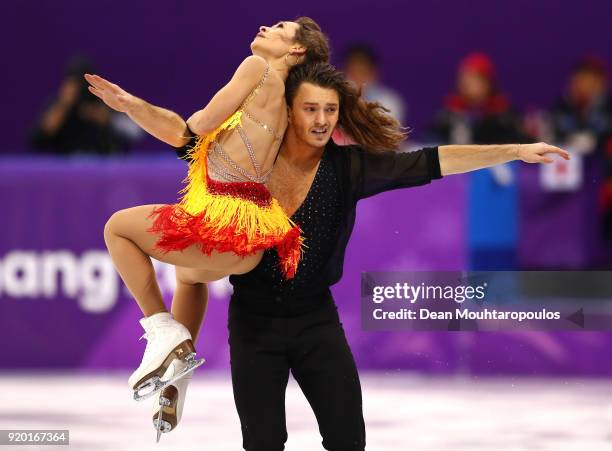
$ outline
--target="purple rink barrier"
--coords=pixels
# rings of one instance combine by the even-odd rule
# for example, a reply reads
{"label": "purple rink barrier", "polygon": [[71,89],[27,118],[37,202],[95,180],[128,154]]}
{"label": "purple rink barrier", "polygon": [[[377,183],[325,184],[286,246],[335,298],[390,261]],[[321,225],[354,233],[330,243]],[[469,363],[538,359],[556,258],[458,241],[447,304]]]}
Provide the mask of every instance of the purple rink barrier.
{"label": "purple rink barrier", "polygon": [[[113,211],[136,205],[174,201],[186,169],[184,163],[170,158],[115,160],[87,159],[54,160],[50,159],[5,159],[0,164],[0,190],[5,201],[0,239],[0,330],[5,352],[0,364],[2,370],[57,368],[84,369],[134,368],[139,363],[145,345],[137,339],[143,334],[137,320],[142,316],[135,302],[130,298],[114,270],[103,243],[103,225]],[[363,369],[412,370],[434,373],[612,375],[612,359],[605,358],[612,346],[612,333],[572,333],[368,332],[361,329],[360,306],[360,271],[407,271],[462,270],[466,267],[465,221],[466,177],[452,176],[423,187],[389,192],[361,202],[358,209],[358,219],[346,256],[344,278],[333,290],[347,335],[359,367]],[[227,368],[229,360],[226,329],[229,288],[222,282],[212,284],[209,309],[198,345],[199,353],[207,359],[207,368]],[[167,303],[171,298],[174,281],[172,267],[160,264],[158,278]]]}
{"label": "purple rink barrier", "polygon": [[582,183],[579,189],[563,191],[547,191],[542,187],[541,178],[542,166],[522,164],[518,167],[519,215],[519,238],[518,254],[519,266],[526,269],[601,269],[610,265],[610,249],[606,249],[603,239],[602,222],[598,209],[599,192],[604,176],[605,161],[597,155],[590,155],[583,158],[581,165]]}

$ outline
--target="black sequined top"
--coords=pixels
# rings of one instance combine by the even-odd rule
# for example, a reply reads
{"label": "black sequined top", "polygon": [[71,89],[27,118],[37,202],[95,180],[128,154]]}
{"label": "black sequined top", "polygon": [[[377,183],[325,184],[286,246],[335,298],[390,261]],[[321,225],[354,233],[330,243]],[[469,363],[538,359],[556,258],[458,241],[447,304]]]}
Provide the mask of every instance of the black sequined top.
{"label": "black sequined top", "polygon": [[256,268],[247,274],[229,277],[234,289],[233,301],[264,314],[285,315],[298,314],[330,297],[329,287],[339,281],[342,275],[345,251],[354,226],[357,201],[391,189],[422,185],[441,177],[437,148],[427,148],[407,153],[391,151],[385,152],[368,152],[357,146],[338,146],[330,140],[324,151],[322,160],[306,198],[293,217],[303,229],[306,247],[294,279],[286,281],[282,278],[275,252],[271,250],[266,251],[262,260]]}
{"label": "black sequined top", "polygon": [[[359,200],[388,190],[423,185],[442,177],[440,169],[437,147],[421,149],[413,152],[369,152],[358,146],[338,146],[331,139],[326,146],[317,172],[305,200],[292,217],[302,228],[306,244],[295,278],[287,281],[282,278],[275,250],[266,251],[260,264],[249,273],[229,277],[234,289],[233,300],[240,299],[252,305],[275,305],[291,311],[291,305],[308,304],[329,296],[329,287],[339,281],[342,275],[345,251],[355,223],[356,205]],[[176,150],[179,157],[184,155],[184,148]]]}
{"label": "black sequined top", "polygon": [[341,200],[337,187],[338,180],[329,157],[329,152],[324,151],[322,158],[310,188],[304,201],[291,218],[295,222],[301,227],[306,247],[302,255],[295,277],[287,280],[282,276],[276,251],[272,249],[265,251],[262,260],[258,266],[248,274],[239,276],[233,276],[229,279],[235,287],[265,286],[267,290],[276,294],[291,295],[295,293],[305,294],[313,287],[321,286],[321,270],[330,258],[342,219]]}

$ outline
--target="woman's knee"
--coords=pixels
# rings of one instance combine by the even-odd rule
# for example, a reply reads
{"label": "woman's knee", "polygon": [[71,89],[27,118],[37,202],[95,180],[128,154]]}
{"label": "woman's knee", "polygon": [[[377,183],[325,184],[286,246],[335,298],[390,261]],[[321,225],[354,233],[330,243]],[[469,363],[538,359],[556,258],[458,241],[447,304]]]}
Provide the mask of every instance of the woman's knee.
{"label": "woman's knee", "polygon": [[113,235],[121,235],[121,224],[126,221],[124,219],[126,210],[120,210],[115,212],[114,212],[104,225],[104,238],[110,237]]}
{"label": "woman's knee", "polygon": [[115,236],[120,236],[125,237],[125,230],[124,224],[126,224],[126,210],[119,210],[112,214],[105,224],[104,229],[104,238],[107,245],[108,246],[110,240]]}
{"label": "woman's knee", "polygon": [[104,228],[104,238],[107,245],[108,246],[110,240],[116,233],[118,218],[118,212],[114,212],[111,216],[106,222]]}

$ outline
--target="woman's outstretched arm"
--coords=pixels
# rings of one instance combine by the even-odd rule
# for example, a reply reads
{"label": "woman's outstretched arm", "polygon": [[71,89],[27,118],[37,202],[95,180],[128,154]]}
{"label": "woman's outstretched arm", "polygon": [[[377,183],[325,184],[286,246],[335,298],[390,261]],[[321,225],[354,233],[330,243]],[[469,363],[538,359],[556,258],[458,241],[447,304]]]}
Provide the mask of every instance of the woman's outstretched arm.
{"label": "woman's outstretched arm", "polygon": [[108,106],[117,111],[125,113],[136,123],[146,131],[158,139],[174,147],[181,147],[190,139],[186,134],[186,123],[178,114],[169,110],[155,106],[127,92],[120,87],[97,75],[86,74],[85,79],[90,83],[89,91],[104,101]]}
{"label": "woman's outstretched arm", "polygon": [[570,158],[569,153],[563,149],[541,142],[542,143],[528,144],[488,145],[453,145],[439,146],[438,151],[441,173],[443,175],[447,175],[467,172],[504,163],[515,160],[520,160],[529,163],[552,163],[553,159],[544,155],[551,154],[558,154],[568,161]]}
{"label": "woman's outstretched arm", "polygon": [[174,147],[181,147],[188,143],[191,137],[187,129],[187,123],[192,132],[198,135],[206,134],[221,125],[225,119],[235,112],[261,79],[266,68],[267,63],[262,57],[250,56],[243,61],[228,84],[223,87],[211,100],[205,108],[195,113],[185,122],[177,113],[151,104],[129,93],[120,87],[97,75],[86,74],[85,79],[90,83],[89,90],[114,110],[125,113],[135,122],[146,131],[158,139]]}

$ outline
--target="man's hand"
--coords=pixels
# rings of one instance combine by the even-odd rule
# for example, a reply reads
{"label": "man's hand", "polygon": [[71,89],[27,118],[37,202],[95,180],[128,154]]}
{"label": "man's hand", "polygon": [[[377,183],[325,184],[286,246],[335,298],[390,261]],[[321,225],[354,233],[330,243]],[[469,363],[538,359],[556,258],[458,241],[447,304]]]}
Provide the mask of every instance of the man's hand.
{"label": "man's hand", "polygon": [[135,97],[130,94],[117,85],[112,83],[97,75],[85,74],[84,76],[86,80],[90,85],[87,89],[92,93],[101,99],[111,108],[119,112],[127,113],[129,109],[132,105]]}
{"label": "man's hand", "polygon": [[522,145],[518,145],[517,155],[517,159],[521,160],[527,163],[552,163],[553,159],[544,155],[552,153],[557,154],[567,160],[570,160],[570,154],[566,151],[557,147],[541,142],[539,143]]}

